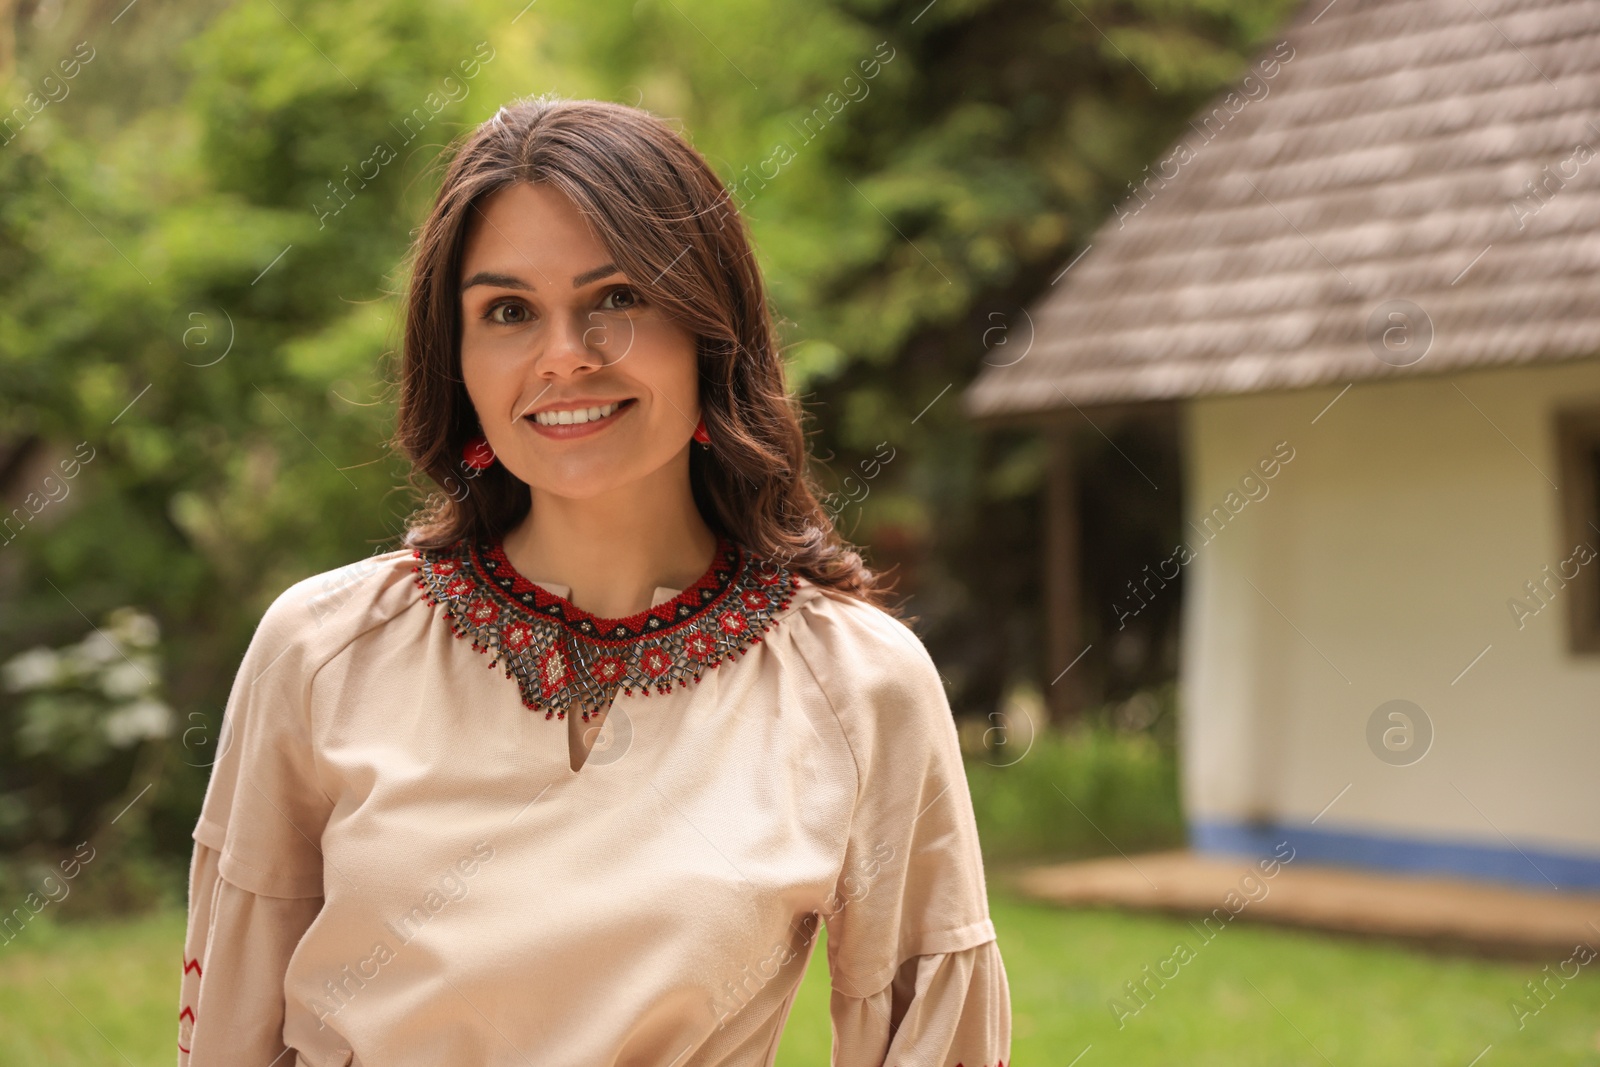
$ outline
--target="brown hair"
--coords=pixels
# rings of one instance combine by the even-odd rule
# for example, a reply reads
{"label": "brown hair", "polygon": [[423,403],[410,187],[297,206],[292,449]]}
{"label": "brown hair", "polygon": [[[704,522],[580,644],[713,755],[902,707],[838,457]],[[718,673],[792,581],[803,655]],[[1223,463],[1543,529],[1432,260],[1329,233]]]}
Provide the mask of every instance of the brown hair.
{"label": "brown hair", "polygon": [[508,104],[462,139],[447,168],[440,192],[413,244],[394,447],[412,462],[412,482],[427,498],[409,522],[404,544],[414,548],[442,547],[462,538],[499,539],[526,515],[532,500],[527,486],[498,463],[467,480],[461,450],[480,430],[460,373],[459,271],[469,219],[488,194],[517,182],[548,183],[578,206],[615,262],[645,296],[697,336],[701,409],[710,439],[710,449],[691,448],[690,475],[695,502],[711,529],[823,586],[875,601],[874,578],[857,551],[839,538],[810,481],[798,402],[787,394],[776,332],[743,219],[732,206],[726,188],[700,154],[655,114],[633,107],[595,100],[566,100],[549,94]]}

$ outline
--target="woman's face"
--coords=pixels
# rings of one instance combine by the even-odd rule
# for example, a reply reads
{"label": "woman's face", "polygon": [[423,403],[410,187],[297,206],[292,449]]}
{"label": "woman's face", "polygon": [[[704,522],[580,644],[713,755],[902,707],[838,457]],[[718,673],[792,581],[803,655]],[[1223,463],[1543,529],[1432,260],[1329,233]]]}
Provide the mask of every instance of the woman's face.
{"label": "woman's face", "polygon": [[687,448],[700,416],[695,336],[648,302],[618,268],[571,201],[553,186],[517,183],[488,196],[469,225],[461,267],[461,364],[465,385],[486,436],[499,461],[535,492],[570,498],[595,497],[654,476],[683,478],[687,490]]}

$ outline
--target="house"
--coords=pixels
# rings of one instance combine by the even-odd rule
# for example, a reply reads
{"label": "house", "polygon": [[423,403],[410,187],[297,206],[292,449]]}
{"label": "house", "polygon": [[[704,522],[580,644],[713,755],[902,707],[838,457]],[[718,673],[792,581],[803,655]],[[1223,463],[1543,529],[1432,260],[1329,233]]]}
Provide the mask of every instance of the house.
{"label": "house", "polygon": [[1127,610],[1183,574],[1180,737],[1184,800],[1192,847],[1204,853],[1262,853],[1286,837],[1310,861],[1527,883],[1542,888],[1600,887],[1600,196],[1600,4],[1557,0],[1311,0],[1233,89],[1219,96],[1145,175],[1029,314],[1035,333],[1026,357],[984,368],[965,398],[978,420],[1033,421],[1056,442],[1047,495],[1052,674],[1085,650],[1075,625],[1071,440],[1132,418],[1176,419],[1183,453],[1185,540],[1130,581]]}

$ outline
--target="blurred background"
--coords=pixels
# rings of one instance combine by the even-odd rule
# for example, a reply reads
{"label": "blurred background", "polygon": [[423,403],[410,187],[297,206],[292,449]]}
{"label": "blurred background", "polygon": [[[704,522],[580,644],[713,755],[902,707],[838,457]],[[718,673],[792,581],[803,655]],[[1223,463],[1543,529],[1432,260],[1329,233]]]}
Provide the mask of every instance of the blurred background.
{"label": "blurred background", "polygon": [[[676,121],[728,184],[754,232],[831,512],[882,572],[940,667],[963,740],[1013,996],[1017,1060],[1045,1064],[1600,1064],[1600,725],[1600,363],[1600,3],[1451,0],[702,0],[434,1],[0,0],[0,1051],[3,1064],[158,1063],[175,1056],[187,865],[232,674],[264,608],[292,582],[394,546],[415,500],[389,450],[403,254],[434,193],[449,143],[512,98],[544,92],[633,103]],[[779,1055],[782,1064],[828,1062],[827,969],[813,961]]]}

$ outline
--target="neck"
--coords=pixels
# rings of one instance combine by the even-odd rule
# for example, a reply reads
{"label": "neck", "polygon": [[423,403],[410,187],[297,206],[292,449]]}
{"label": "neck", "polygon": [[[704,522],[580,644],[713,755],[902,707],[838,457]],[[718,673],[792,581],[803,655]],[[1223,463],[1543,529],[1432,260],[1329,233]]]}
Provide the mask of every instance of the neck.
{"label": "neck", "polygon": [[689,489],[686,451],[681,472],[657,471],[653,476],[596,497],[580,499],[560,497],[534,490],[529,515],[504,538],[504,549],[515,570],[531,579],[569,586],[571,603],[601,618],[622,618],[649,609],[656,588],[683,589],[698,580],[711,565],[717,538],[701,517]]}

